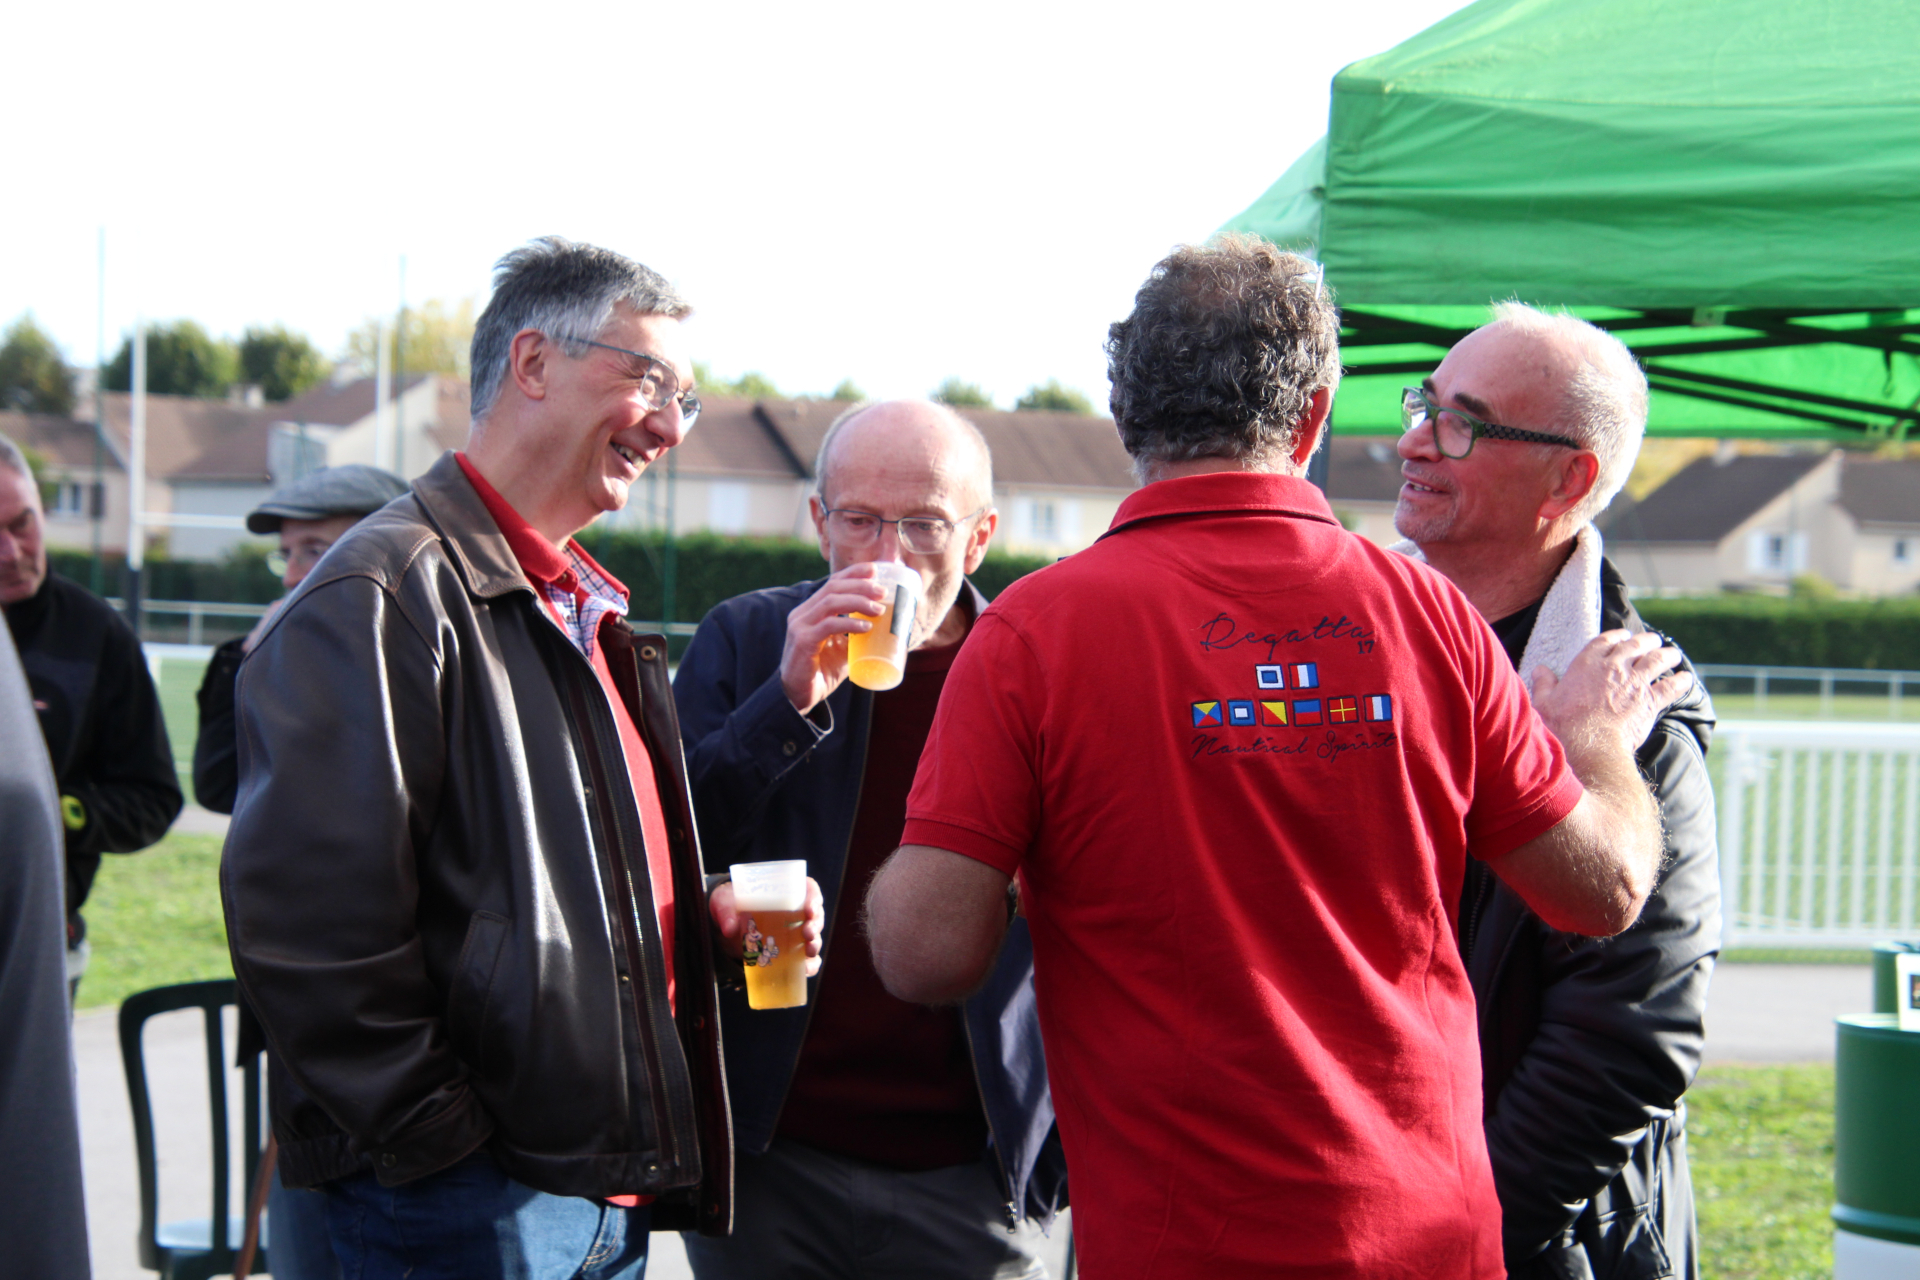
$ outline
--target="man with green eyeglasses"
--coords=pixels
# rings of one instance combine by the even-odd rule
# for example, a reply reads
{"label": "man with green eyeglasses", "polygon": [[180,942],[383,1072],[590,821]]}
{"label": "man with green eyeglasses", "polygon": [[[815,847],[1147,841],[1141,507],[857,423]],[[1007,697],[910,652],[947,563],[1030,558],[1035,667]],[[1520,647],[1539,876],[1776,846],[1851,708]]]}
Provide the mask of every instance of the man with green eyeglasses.
{"label": "man with green eyeglasses", "polygon": [[[1030,1277],[1042,1275],[1036,1236],[1064,1203],[1064,1176],[1035,1013],[1030,942],[1021,919],[989,982],[963,1004],[930,1009],[894,998],[881,986],[856,917],[871,877],[900,839],[908,794],[948,671],[986,601],[964,578],[980,565],[996,527],[989,452],[977,429],[944,406],[918,401],[855,406],[831,426],[819,450],[811,515],[831,574],[816,581],[751,593],[719,604],[703,622],[681,663],[674,687],[707,865],[804,857],[830,905],[825,963],[803,1008],[753,1012],[737,991],[722,991],[723,1025],[737,1155],[735,1230],[729,1239],[685,1237],[698,1280],[773,1280],[803,1276]],[[916,572],[925,587],[900,685],[875,694],[848,681],[848,636],[870,630],[885,601],[875,564],[892,560]]]}
{"label": "man with green eyeglasses", "polygon": [[[1708,985],[1719,946],[1720,914],[1714,807],[1703,756],[1714,721],[1708,696],[1697,683],[1658,716],[1635,758],[1660,803],[1665,846],[1658,879],[1636,924],[1604,942],[1550,928],[1481,861],[1469,859],[1459,910],[1461,950],[1477,1000],[1486,1135],[1502,1212],[1505,1261],[1510,1276],[1697,1277],[1698,1259],[1681,1098],[1699,1065]],[[1645,379],[1624,344],[1584,321],[1509,303],[1496,308],[1495,320],[1462,340],[1423,384],[1405,391],[1397,529],[1410,540],[1398,548],[1421,557],[1452,580],[1492,627],[1524,682],[1543,666],[1560,675],[1576,652],[1602,630],[1645,631],[1591,521],[1623,485],[1637,453],[1649,406]]]}

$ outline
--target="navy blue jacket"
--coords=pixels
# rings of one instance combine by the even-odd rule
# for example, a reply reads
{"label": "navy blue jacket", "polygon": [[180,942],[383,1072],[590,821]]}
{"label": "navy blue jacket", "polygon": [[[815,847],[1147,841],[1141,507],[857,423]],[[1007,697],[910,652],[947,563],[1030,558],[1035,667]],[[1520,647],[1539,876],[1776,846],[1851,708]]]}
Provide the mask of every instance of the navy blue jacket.
{"label": "navy blue jacket", "polygon": [[[843,894],[842,880],[864,774],[874,695],[846,681],[807,717],[797,712],[784,693],[779,674],[788,613],[820,588],[822,580],[753,592],[721,603],[704,619],[680,664],[674,685],[704,859],[709,872],[723,871],[730,863],[805,858],[827,901],[826,958],[836,945],[866,945],[857,927],[858,890]],[[1046,1223],[1066,1204],[1065,1169],[1050,1100],[1032,982],[1032,947],[1025,920],[1015,919],[992,977],[963,1007],[964,1022],[1009,1211]],[[754,1154],[765,1152],[774,1135],[818,993],[801,1009],[749,1012],[741,989],[722,989],[722,1024],[736,1145]],[[976,617],[987,603],[971,584],[964,585]]]}

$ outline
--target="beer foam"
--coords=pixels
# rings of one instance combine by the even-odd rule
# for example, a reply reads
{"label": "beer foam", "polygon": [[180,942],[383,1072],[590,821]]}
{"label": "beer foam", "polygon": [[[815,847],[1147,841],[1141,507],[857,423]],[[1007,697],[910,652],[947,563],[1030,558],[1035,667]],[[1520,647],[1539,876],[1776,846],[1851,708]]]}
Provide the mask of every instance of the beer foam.
{"label": "beer foam", "polygon": [[806,896],[806,865],[803,860],[745,864],[734,864],[729,868],[734,890],[736,908],[743,911],[798,911],[804,907]]}

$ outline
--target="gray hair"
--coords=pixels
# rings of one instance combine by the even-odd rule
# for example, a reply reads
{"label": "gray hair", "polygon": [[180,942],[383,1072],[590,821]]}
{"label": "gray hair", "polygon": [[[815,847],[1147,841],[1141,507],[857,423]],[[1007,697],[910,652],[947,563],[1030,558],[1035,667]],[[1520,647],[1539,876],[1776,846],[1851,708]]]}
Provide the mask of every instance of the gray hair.
{"label": "gray hair", "polygon": [[4,434],[0,434],[0,466],[30,480],[34,479],[32,470],[20,448]]}
{"label": "gray hair", "polygon": [[660,274],[613,251],[548,235],[508,253],[495,265],[494,292],[476,325],[470,351],[472,419],[479,421],[492,409],[505,375],[513,336],[526,329],[541,331],[576,357],[585,350],[580,340],[597,337],[612,319],[614,306],[623,303],[639,315],[658,315],[679,319],[691,313],[691,307]]}
{"label": "gray hair", "polygon": [[[955,426],[977,451],[979,466],[974,478],[981,485],[978,495],[982,503],[991,503],[993,495],[992,457],[988,443],[976,425],[946,404],[929,401],[909,401],[926,409]],[[861,401],[844,410],[834,419],[823,436],[814,463],[814,493],[824,499],[830,467],[830,453],[842,430],[856,417],[887,402],[877,401]]]}
{"label": "gray hair", "polygon": [[1554,428],[1578,440],[1597,457],[1598,471],[1593,489],[1571,513],[1582,524],[1601,512],[1626,483],[1638,453],[1648,417],[1649,395],[1646,379],[1632,352],[1618,337],[1582,319],[1565,313],[1550,313],[1514,300],[1495,304],[1489,328],[1498,327],[1526,336],[1560,341],[1579,365],[1564,389]]}
{"label": "gray hair", "polygon": [[1203,247],[1183,246],[1156,266],[1136,296],[1133,314],[1110,327],[1107,343],[1112,415],[1139,478],[1155,464],[1219,457],[1272,466],[1292,451],[1297,428],[1317,391],[1336,389],[1340,378],[1339,321],[1317,264],[1251,236],[1228,234]]}

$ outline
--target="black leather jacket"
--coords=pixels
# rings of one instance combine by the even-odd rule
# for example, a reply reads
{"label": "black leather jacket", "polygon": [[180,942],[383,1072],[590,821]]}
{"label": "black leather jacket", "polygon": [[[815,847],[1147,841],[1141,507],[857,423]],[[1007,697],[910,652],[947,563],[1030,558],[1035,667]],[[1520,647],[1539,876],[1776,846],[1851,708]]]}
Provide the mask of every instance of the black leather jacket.
{"label": "black leather jacket", "polygon": [[[1664,870],[1637,923],[1613,939],[1590,939],[1550,929],[1480,862],[1469,862],[1461,913],[1462,950],[1479,1004],[1486,1132],[1503,1213],[1506,1262],[1512,1277],[1696,1277],[1697,1242],[1684,1140],[1684,1094],[1699,1067],[1709,980],[1720,945],[1720,905],[1714,804],[1704,757],[1714,720],[1710,700],[1698,684],[1662,716],[1638,754],[1639,767],[1656,788],[1668,837]],[[1645,631],[1613,566],[1601,562],[1601,626]]]}
{"label": "black leather jacket", "polygon": [[274,1099],[285,1179],[302,1186],[370,1166],[390,1186],[438,1171],[484,1145],[511,1177],[550,1193],[570,1195],[658,1194],[653,1227],[725,1233],[731,1221],[731,1148],[707,907],[662,639],[612,623],[599,631],[615,680],[651,754],[675,864],[677,1017],[667,1008],[666,969],[638,815],[611,708],[589,663],[551,621],[456,459],[448,454],[401,499],[353,528],[310,574],[242,665],[239,684],[240,787],[221,876],[236,973],[293,1085]]}

